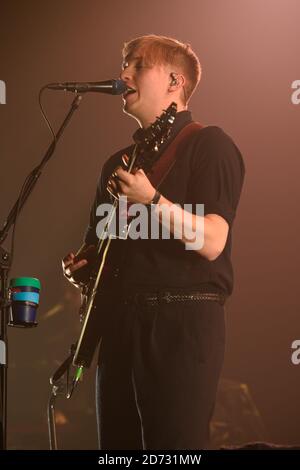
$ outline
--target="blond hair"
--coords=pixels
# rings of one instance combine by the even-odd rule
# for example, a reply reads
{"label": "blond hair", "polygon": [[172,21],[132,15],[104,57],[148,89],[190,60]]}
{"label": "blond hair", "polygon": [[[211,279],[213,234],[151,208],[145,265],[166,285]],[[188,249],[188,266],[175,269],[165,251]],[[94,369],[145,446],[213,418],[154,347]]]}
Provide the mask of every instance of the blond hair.
{"label": "blond hair", "polygon": [[122,50],[123,60],[126,62],[131,59],[134,53],[138,50],[142,57],[145,64],[149,66],[158,65],[169,65],[177,67],[178,70],[174,70],[174,72],[179,72],[184,75],[186,82],[184,89],[185,99],[187,103],[199,82],[201,77],[201,66],[198,58],[189,44],[185,44],[175,39],[169,37],[154,35],[144,35],[131,40],[125,43]]}

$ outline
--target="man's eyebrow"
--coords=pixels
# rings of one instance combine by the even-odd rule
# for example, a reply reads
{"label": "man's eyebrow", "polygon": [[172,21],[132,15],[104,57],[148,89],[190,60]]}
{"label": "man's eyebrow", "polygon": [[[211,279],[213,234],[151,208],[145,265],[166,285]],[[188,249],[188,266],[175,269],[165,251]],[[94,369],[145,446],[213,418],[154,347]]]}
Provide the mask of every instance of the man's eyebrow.
{"label": "man's eyebrow", "polygon": [[134,55],[130,56],[130,55],[126,57],[125,58],[122,63],[123,66],[128,65],[130,62],[142,60],[143,59],[142,56],[136,56]]}

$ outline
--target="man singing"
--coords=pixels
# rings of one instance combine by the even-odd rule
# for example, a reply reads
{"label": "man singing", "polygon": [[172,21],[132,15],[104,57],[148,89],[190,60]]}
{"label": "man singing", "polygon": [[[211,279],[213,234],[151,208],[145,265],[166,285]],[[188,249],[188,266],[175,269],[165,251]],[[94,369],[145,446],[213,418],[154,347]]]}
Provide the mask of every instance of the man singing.
{"label": "man singing", "polygon": [[[168,37],[151,35],[135,38],[124,45],[121,77],[129,89],[123,96],[124,112],[138,121],[140,127],[133,136],[135,142],[140,141],[145,131],[173,101],[177,104],[177,115],[168,140],[158,149],[162,159],[175,138],[180,140],[180,154],[157,190],[143,170],[137,169],[131,173],[126,170],[135,145],[120,150],[109,158],[103,167],[83,244],[76,257],[72,252],[63,259],[63,266],[66,277],[77,286],[84,282],[82,272],[88,268],[92,247],[98,244],[96,229],[99,219],[96,214],[97,206],[125,195],[129,202],[147,205],[162,224],[162,211],[175,209],[170,220],[171,237],[156,239],[117,239],[107,264],[111,282],[106,282],[100,289],[97,308],[102,319],[98,334],[102,336],[97,373],[97,413],[100,448],[105,449],[201,449],[209,447],[209,424],[214,408],[216,393],[224,355],[224,303],[233,290],[233,275],[231,261],[231,233],[243,183],[245,170],[241,154],[231,138],[218,126],[200,126],[186,137],[179,139],[184,129],[192,124],[192,116],[188,109],[188,103],[200,80],[201,70],[199,60],[189,45]],[[195,211],[186,219],[186,204],[205,207],[202,215]],[[202,240],[201,244],[189,244],[187,231]],[[182,230],[179,238],[176,229],[184,224],[183,220],[189,220],[189,230]]]}

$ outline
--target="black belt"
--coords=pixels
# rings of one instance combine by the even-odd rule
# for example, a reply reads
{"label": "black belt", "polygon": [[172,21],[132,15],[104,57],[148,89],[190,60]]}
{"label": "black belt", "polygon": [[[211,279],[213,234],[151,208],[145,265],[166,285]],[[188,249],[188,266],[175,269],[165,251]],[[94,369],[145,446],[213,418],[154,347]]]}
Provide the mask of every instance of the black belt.
{"label": "black belt", "polygon": [[125,302],[131,302],[132,300],[139,301],[139,300],[144,301],[148,303],[155,304],[161,301],[168,303],[175,302],[198,301],[214,301],[224,305],[226,297],[223,293],[202,292],[178,293],[166,291],[161,292],[153,292],[155,293],[146,292],[136,293],[132,295],[125,296]]}

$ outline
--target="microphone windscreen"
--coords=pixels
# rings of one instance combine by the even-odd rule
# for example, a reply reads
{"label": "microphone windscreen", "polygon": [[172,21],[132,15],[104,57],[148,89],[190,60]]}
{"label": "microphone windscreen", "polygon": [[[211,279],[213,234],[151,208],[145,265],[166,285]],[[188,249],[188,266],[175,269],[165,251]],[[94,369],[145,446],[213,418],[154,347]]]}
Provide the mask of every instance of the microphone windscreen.
{"label": "microphone windscreen", "polygon": [[115,80],[114,79],[113,89],[113,93],[111,94],[118,95],[122,94],[127,90],[127,86],[126,84],[123,80],[119,79]]}

